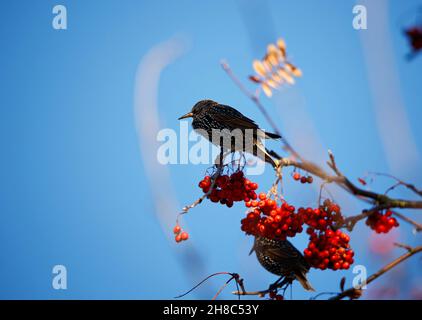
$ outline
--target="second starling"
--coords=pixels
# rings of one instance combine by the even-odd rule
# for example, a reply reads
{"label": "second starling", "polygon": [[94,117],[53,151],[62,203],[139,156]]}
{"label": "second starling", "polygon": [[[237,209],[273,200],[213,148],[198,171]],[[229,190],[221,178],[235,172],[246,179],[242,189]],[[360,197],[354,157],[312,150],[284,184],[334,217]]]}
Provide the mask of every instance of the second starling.
{"label": "second starling", "polygon": [[288,240],[274,240],[259,236],[256,236],[250,254],[254,251],[260,264],[268,271],[276,275],[285,277],[290,283],[294,280],[298,280],[306,291],[315,291],[307,279],[306,275],[309,271],[310,267],[303,256],[300,251],[295,248]]}

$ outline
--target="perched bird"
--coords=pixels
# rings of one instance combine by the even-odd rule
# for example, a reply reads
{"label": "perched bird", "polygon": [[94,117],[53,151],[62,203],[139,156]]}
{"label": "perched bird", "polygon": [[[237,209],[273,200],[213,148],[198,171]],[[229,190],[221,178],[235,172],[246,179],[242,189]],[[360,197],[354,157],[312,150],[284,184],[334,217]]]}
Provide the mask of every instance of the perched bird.
{"label": "perched bird", "polygon": [[[281,138],[278,134],[266,132],[258,127],[255,122],[230,106],[220,104],[211,100],[201,100],[195,104],[190,112],[179,118],[179,120],[187,118],[193,118],[192,125],[195,131],[207,138],[211,142],[216,145],[221,146],[226,151],[244,151],[249,152],[276,167],[278,163],[270,155],[268,150],[263,146],[262,139],[277,139]],[[241,141],[236,140],[236,135],[240,132],[242,136]],[[231,135],[228,145],[226,142],[229,134]],[[218,131],[222,134],[216,137],[215,135]]]}
{"label": "perched bird", "polygon": [[268,271],[274,274],[285,277],[290,283],[295,279],[299,281],[305,290],[314,291],[306,276],[307,272],[309,271],[310,267],[303,256],[289,241],[273,240],[260,236],[256,236],[250,254],[254,251],[260,264]]}

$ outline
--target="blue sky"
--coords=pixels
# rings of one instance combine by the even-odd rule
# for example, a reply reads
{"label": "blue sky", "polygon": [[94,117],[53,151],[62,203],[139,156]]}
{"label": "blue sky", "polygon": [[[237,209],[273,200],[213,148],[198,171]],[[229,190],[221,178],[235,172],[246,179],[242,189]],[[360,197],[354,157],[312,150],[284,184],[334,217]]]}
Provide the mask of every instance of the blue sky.
{"label": "blue sky", "polygon": [[[295,86],[284,88],[271,99],[263,98],[263,102],[292,143],[304,146],[309,139],[320,152],[315,158],[323,161],[328,148],[333,150],[344,173],[355,179],[370,170],[393,173],[422,186],[421,164],[418,160],[394,171],[389,161],[376,122],[374,83],[383,76],[384,70],[372,76],[367,49],[385,59],[383,48],[371,47],[362,33],[371,31],[371,22],[378,17],[377,5],[387,5],[388,22],[385,34],[392,45],[391,64],[385,65],[386,76],[393,74],[399,86],[377,88],[388,95],[397,91],[409,120],[410,132],[415,144],[414,153],[420,154],[422,129],[420,125],[422,96],[420,91],[422,56],[409,63],[404,57],[409,49],[401,28],[412,22],[420,1],[379,1],[368,14],[368,31],[356,31],[352,27],[354,1],[238,1],[9,1],[0,5],[0,36],[3,44],[0,56],[1,74],[1,156],[0,297],[30,299],[102,299],[169,299],[185,291],[208,274],[220,271],[236,271],[244,277],[248,288],[263,289],[276,278],[260,268],[254,256],[248,256],[252,239],[242,234],[239,227],[244,208],[239,204],[230,210],[214,204],[204,203],[185,217],[191,236],[191,242],[178,245],[168,241],[169,230],[164,232],[156,218],[157,207],[137,135],[134,116],[134,91],[136,71],[140,61],[154,46],[175,36],[185,39],[187,50],[181,57],[165,69],[160,78],[158,94],[160,126],[179,130],[178,117],[188,111],[197,100],[209,98],[234,106],[267,129],[268,125],[252,103],[234,85],[218,64],[225,58],[239,77],[252,89],[246,78],[252,72],[251,61],[263,55],[267,44],[283,36],[292,59],[305,73]],[[172,165],[167,167],[172,182],[166,188],[175,193],[168,196],[175,200],[174,217],[182,206],[195,200],[200,194],[197,184],[208,166]],[[399,287],[398,298],[409,298],[412,290],[421,285],[420,260],[413,258],[394,275],[386,277],[373,286]],[[370,274],[401,251],[395,248],[391,256],[377,256],[368,249],[369,231],[362,225],[351,235],[358,263],[366,265]],[[336,291],[341,277],[346,276],[350,285],[353,272],[314,271],[310,273],[310,280],[319,291]],[[285,181],[286,195],[294,205],[315,205],[318,191]],[[56,3],[66,5],[68,17],[68,30],[54,30],[51,25],[53,7]],[[66,265],[68,273],[68,289],[59,291],[52,289],[52,267],[58,264]],[[211,298],[224,280],[220,278],[211,281],[187,298]],[[402,224],[397,241],[415,244],[422,239],[411,234],[409,226]],[[348,214],[364,208],[362,203],[340,195],[347,201]],[[255,178],[264,189],[269,187],[273,177],[268,173]],[[387,179],[379,178],[372,187],[383,192],[391,183]],[[295,284],[293,298],[306,299],[311,297]],[[301,250],[306,246],[305,235],[292,240]],[[399,130],[392,124],[387,140],[395,139]],[[399,157],[406,152],[397,145],[393,152]],[[395,196],[412,197],[407,191],[396,191]],[[193,248],[200,257],[201,264],[195,262]],[[221,298],[232,298],[228,288]],[[314,157],[311,148],[302,152]]]}

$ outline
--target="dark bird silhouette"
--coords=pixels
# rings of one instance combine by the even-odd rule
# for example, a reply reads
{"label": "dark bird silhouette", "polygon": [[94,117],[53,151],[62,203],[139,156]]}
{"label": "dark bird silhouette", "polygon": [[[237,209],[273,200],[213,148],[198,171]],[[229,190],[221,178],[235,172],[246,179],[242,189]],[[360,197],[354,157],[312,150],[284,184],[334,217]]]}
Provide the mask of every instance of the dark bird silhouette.
{"label": "dark bird silhouette", "polygon": [[256,236],[250,254],[254,251],[260,264],[268,271],[279,276],[284,277],[287,281],[289,283],[296,279],[300,282],[304,289],[310,291],[314,291],[306,276],[310,268],[310,267],[303,256],[289,241],[273,240],[260,236]]}
{"label": "dark bird silhouette", "polygon": [[220,104],[211,100],[201,100],[195,104],[190,112],[179,118],[179,120],[187,118],[193,118],[192,125],[195,131],[207,138],[211,142],[216,145],[220,146],[226,151],[246,151],[258,157],[276,167],[278,163],[270,155],[268,150],[263,146],[262,139],[277,139],[281,138],[278,134],[266,132],[260,128],[255,122],[230,106]]}

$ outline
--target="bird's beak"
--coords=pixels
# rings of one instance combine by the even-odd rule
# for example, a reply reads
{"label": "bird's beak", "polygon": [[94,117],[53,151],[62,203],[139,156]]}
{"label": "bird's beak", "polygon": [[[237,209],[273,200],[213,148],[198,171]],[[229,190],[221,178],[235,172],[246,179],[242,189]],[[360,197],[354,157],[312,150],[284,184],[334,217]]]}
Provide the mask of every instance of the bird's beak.
{"label": "bird's beak", "polygon": [[188,113],[184,115],[177,119],[180,120],[187,118],[193,117],[193,113],[191,112]]}

